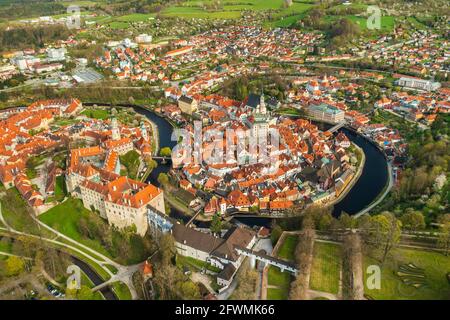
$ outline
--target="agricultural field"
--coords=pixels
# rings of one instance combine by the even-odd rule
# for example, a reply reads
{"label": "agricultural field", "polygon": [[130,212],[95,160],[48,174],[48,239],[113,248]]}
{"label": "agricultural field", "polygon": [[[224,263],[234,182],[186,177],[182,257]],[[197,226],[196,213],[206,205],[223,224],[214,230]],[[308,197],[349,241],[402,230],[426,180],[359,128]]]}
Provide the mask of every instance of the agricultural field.
{"label": "agricultural field", "polygon": [[224,5],[217,7],[217,9],[207,9],[208,7],[212,8],[213,0],[208,0],[206,1],[186,1],[176,5],[168,7],[162,11],[162,15],[169,16],[174,16],[186,18],[219,19],[235,19],[240,17],[243,11],[254,11],[275,10],[279,12],[274,12],[274,18],[280,18],[283,16],[298,14],[304,12],[312,7],[312,1],[296,1],[288,8],[284,8],[284,0],[249,0],[245,1],[239,0],[233,0],[227,1]]}

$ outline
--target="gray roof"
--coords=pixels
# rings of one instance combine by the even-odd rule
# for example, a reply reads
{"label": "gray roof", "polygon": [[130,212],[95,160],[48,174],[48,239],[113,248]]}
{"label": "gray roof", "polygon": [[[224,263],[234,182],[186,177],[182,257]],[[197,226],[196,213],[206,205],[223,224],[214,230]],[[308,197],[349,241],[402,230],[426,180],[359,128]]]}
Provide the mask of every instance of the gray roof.
{"label": "gray roof", "polygon": [[235,267],[230,263],[225,266],[225,268],[216,276],[219,278],[227,281],[231,280],[236,271]]}
{"label": "gray roof", "polygon": [[209,234],[198,231],[180,224],[174,224],[172,233],[175,239],[178,243],[184,244],[197,250],[208,253],[208,254],[221,244],[222,244],[224,240],[220,238],[215,237]]}
{"label": "gray roof", "polygon": [[236,246],[247,247],[255,235],[255,232],[241,227],[236,227],[232,228],[225,234],[224,238],[215,237],[210,234],[201,232],[177,223],[173,225],[172,233],[176,241],[177,242],[186,245],[200,251],[205,252],[214,256],[232,261],[236,261],[239,257],[235,249]]}
{"label": "gray roof", "polygon": [[183,95],[179,98],[179,101],[190,104],[193,102],[193,99],[187,96]]}

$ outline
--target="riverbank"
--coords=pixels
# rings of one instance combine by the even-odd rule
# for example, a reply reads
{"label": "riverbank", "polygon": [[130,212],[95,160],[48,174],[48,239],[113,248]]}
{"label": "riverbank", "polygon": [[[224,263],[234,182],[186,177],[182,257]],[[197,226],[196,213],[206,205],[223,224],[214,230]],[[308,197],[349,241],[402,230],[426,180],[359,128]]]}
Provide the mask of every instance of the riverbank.
{"label": "riverbank", "polygon": [[361,161],[357,168],[357,170],[352,179],[342,193],[330,203],[330,205],[334,205],[334,204],[339,202],[345,198],[352,188],[353,188],[360,177],[363,171],[364,165],[365,167],[366,158],[365,154],[361,148],[355,144],[354,145],[361,154]]}
{"label": "riverbank", "polygon": [[151,126],[152,130],[152,136],[153,140],[152,149],[152,154],[157,156],[160,148],[159,143],[159,130],[157,125],[152,121],[148,119],[147,120]]}
{"label": "riverbank", "polygon": [[393,187],[394,183],[394,179],[392,170],[392,166],[389,162],[388,164],[388,168],[389,180],[382,193],[366,208],[359,212],[352,217],[357,218],[367,213],[381,203],[391,190]]}
{"label": "riverbank", "polygon": [[[388,181],[388,173],[386,159],[384,155],[377,146],[359,133],[347,128],[342,128],[338,130],[345,133],[353,143],[363,150],[364,158],[364,164],[359,166],[360,168],[352,181],[352,185],[346,188],[345,192],[334,202],[334,208],[333,215],[338,216],[343,210],[353,216],[366,208],[378,198],[383,191]],[[162,147],[168,146],[172,148],[177,143],[171,139],[174,126],[167,118],[142,105],[129,105],[120,105],[126,107],[133,107],[137,112],[156,124],[158,129],[159,146]],[[146,181],[158,186],[157,176],[161,173],[167,173],[170,169],[170,165],[166,164],[159,164],[157,168],[153,170]],[[256,217],[273,218],[265,214],[264,216],[254,216]],[[331,124],[323,124],[325,130]]]}

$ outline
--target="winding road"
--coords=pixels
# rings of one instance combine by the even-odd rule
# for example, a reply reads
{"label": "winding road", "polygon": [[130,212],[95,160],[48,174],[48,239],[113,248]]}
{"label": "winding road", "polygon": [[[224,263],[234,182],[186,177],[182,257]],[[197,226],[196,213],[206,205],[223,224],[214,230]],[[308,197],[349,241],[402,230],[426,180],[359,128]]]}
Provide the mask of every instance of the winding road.
{"label": "winding road", "polygon": [[[133,300],[137,300],[138,296],[132,280],[132,275],[140,268],[142,264],[127,266],[122,265],[112,260],[104,255],[81,243],[73,239],[54,229],[37,219],[35,216],[31,215],[34,221],[41,227],[49,231],[55,235],[54,239],[39,236],[16,230],[7,223],[3,216],[0,202],[0,221],[5,227],[0,227],[0,231],[8,232],[14,236],[24,236],[33,238],[50,243],[57,246],[57,247],[71,250],[99,265],[105,272],[109,274],[111,278],[101,285],[103,287],[117,281],[122,281],[128,286]],[[117,269],[117,273],[115,275],[107,266],[110,265]],[[56,240],[58,238],[64,239],[67,242],[63,242]],[[84,250],[80,250],[81,247]]]}

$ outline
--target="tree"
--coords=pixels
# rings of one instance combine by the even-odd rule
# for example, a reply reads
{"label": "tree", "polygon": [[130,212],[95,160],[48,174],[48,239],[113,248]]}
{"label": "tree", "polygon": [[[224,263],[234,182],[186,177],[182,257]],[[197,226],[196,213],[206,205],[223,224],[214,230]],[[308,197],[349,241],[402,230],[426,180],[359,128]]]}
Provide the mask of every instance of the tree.
{"label": "tree", "polygon": [[342,276],[342,295],[345,300],[359,300],[363,299],[364,291],[363,277],[362,266],[363,266],[362,259],[362,254],[361,239],[357,233],[352,233],[345,235],[343,243]]}
{"label": "tree", "polygon": [[323,231],[325,230],[329,230],[332,224],[334,218],[330,212],[323,213],[320,217],[318,224],[318,229]]}
{"label": "tree", "polygon": [[75,289],[72,289],[66,288],[65,294],[67,298],[71,299],[84,300],[93,300],[94,298],[94,294],[90,288],[88,286],[82,285],[79,290]]}
{"label": "tree", "polygon": [[161,148],[160,152],[160,156],[163,157],[171,157],[172,153],[171,148],[169,147],[164,147],[162,148]]}
{"label": "tree", "polygon": [[271,241],[274,246],[280,237],[283,231],[281,227],[277,224],[273,227],[271,234]]}
{"label": "tree", "polygon": [[25,263],[22,258],[14,256],[10,256],[6,261],[5,266],[5,272],[7,276],[14,276],[18,275],[24,271]]}
{"label": "tree", "polygon": [[200,293],[199,288],[196,284],[191,281],[180,281],[176,285],[181,293],[183,298],[186,299],[191,300],[200,299]]}
{"label": "tree", "polygon": [[414,231],[422,229],[424,229],[426,225],[424,217],[422,213],[418,211],[411,210],[407,210],[405,214],[400,217],[400,221],[402,222],[402,226],[406,229]]}
{"label": "tree", "polygon": [[438,240],[438,246],[442,249],[443,249],[445,255],[448,256],[450,252],[450,222],[447,222],[440,227],[440,234]]}
{"label": "tree", "polygon": [[371,218],[370,233],[369,239],[370,243],[376,250],[380,252],[380,257],[381,265],[383,265],[387,256],[392,249],[397,245],[400,239],[401,233],[401,228],[402,224],[392,213],[388,212],[382,212],[384,213],[375,216]]}
{"label": "tree", "polygon": [[222,222],[220,218],[216,213],[213,217],[210,227],[211,232],[214,234],[220,234],[222,226]]}
{"label": "tree", "polygon": [[246,260],[242,265],[238,272],[237,279],[237,286],[231,298],[237,300],[254,300],[255,298],[256,287],[258,278],[258,272],[250,266],[249,261],[250,260]]}
{"label": "tree", "polygon": [[169,182],[169,178],[168,178],[167,174],[163,173],[160,173],[158,176],[157,180],[160,184],[164,186],[165,185]]}
{"label": "tree", "polygon": [[175,251],[174,248],[174,240],[171,234],[163,234],[159,239],[159,249],[161,260],[162,265],[166,266],[171,264],[171,260]]}
{"label": "tree", "polygon": [[150,158],[146,159],[146,161],[148,168],[152,170],[156,168],[158,165],[157,161],[154,160]]}
{"label": "tree", "polygon": [[298,274],[295,280],[292,282],[289,297],[290,300],[302,300],[306,298],[307,291],[309,288],[309,283],[313,257],[315,237],[315,231],[309,226],[305,226],[299,238],[295,253],[297,269],[299,270]]}
{"label": "tree", "polygon": [[347,229],[352,229],[356,227],[357,221],[357,220],[352,217],[347,213],[343,211],[339,218],[340,223],[341,221],[342,228]]}

